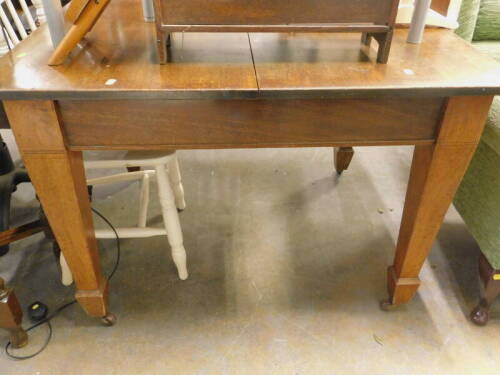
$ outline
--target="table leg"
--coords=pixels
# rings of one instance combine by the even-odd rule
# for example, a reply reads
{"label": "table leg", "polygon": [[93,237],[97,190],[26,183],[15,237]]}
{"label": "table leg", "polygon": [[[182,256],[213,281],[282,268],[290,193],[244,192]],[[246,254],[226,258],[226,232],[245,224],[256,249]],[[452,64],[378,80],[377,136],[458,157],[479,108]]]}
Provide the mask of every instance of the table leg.
{"label": "table leg", "polygon": [[415,294],[420,283],[418,275],[441,225],[445,214],[451,203],[455,193],[473,155],[482,132],[492,99],[489,95],[476,97],[452,97],[448,101],[435,143],[430,145],[420,145],[415,148],[401,226],[393,265],[388,270],[388,288],[390,299],[382,303],[383,308],[408,302]]}
{"label": "table leg", "polygon": [[341,175],[344,170],[347,170],[354,155],[354,149],[351,147],[334,147],[334,164],[337,174]]}
{"label": "table leg", "polygon": [[66,148],[62,128],[57,114],[55,102],[50,101],[5,101],[4,105],[24,162],[54,234],[74,276],[77,288],[76,297],[81,306],[90,316],[105,317],[109,315],[107,304],[107,281],[102,274],[94,232],[89,200],[81,152],[70,151]]}
{"label": "table leg", "polygon": [[20,348],[24,346],[28,343],[28,337],[26,331],[21,327],[22,317],[22,310],[16,297],[13,290],[5,287],[4,280],[0,277],[0,328],[3,328],[9,331],[10,335],[10,341],[13,348]]}

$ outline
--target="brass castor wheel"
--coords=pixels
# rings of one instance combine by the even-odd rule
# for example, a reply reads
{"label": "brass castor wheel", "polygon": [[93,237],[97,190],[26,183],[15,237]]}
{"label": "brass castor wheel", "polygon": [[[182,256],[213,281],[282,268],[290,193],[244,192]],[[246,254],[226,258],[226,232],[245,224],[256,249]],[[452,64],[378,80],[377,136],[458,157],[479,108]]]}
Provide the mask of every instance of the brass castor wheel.
{"label": "brass castor wheel", "polygon": [[17,349],[25,347],[28,343],[28,336],[26,332],[23,328],[19,327],[15,328],[9,329],[10,333],[10,342],[12,347]]}
{"label": "brass castor wheel", "polygon": [[473,309],[470,315],[470,318],[472,322],[479,326],[484,326],[488,323],[489,319],[489,311],[484,307],[480,305]]}
{"label": "brass castor wheel", "polygon": [[381,310],[384,311],[394,311],[397,306],[392,303],[390,299],[383,299],[385,300],[381,300],[379,304]]}
{"label": "brass castor wheel", "polygon": [[115,314],[111,313],[109,313],[102,317],[101,320],[103,325],[106,326],[112,326],[116,323],[117,319]]}

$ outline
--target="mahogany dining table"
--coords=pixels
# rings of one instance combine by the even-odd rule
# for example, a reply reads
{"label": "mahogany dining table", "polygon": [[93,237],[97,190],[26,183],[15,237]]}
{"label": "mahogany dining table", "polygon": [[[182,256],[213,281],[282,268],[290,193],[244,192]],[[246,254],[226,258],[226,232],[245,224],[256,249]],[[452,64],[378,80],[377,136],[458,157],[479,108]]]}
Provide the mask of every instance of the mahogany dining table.
{"label": "mahogany dining table", "polygon": [[94,231],[82,157],[82,150],[131,150],[252,148],[273,147],[333,147],[414,145],[413,159],[394,261],[387,271],[388,300],[382,306],[396,306],[410,301],[419,287],[419,273],[479,141],[493,96],[500,93],[500,64],[476,50],[449,30],[427,29],[422,44],[406,44],[407,29],[395,30],[388,64],[376,63],[376,48],[362,44],[357,33],[173,33],[167,65],[160,65],[156,45],[155,24],[144,22],[139,0],[113,0],[82,44],[62,66],[50,67],[47,62],[53,50],[47,28],[42,26],[12,51],[0,59],[0,99],[39,199],[76,282],[76,299],[89,316],[105,317],[110,314],[107,298],[108,285],[101,268]]}

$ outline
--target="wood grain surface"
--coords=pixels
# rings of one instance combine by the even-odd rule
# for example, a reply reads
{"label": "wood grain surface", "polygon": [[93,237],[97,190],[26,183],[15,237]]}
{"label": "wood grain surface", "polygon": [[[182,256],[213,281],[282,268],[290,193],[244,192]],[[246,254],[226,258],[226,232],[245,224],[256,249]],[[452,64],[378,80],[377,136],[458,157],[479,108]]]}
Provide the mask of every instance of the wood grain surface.
{"label": "wood grain surface", "polygon": [[171,24],[196,24],[200,25],[211,24],[227,25],[278,24],[339,23],[369,22],[382,24],[389,22],[390,10],[393,0],[296,0],[292,1],[286,0],[212,0],[208,2],[204,0],[161,0],[163,20]]}
{"label": "wood grain surface", "polygon": [[[444,98],[387,98],[377,99],[327,99],[209,100],[75,101],[59,101],[58,106],[69,147],[79,149],[106,147],[127,149],[139,147],[182,148],[267,147],[314,146],[432,143],[435,139],[436,129],[440,121],[444,102]],[[117,123],[121,131],[116,131]]]}
{"label": "wood grain surface", "polygon": [[438,96],[500,94],[500,64],[473,48],[449,30],[427,30],[423,44],[406,44],[407,30],[395,30],[389,64],[376,64],[376,47],[360,47],[360,33],[334,34],[272,34],[176,33],[172,34],[171,62],[163,67],[158,65],[155,24],[143,22],[141,3],[133,0],[113,0],[91,32],[87,36],[88,43],[76,51],[64,65],[56,67],[45,66],[52,50],[47,28],[42,26],[12,52],[0,58],[0,99],[125,99],[233,98],[274,96],[304,98],[309,97],[384,96]]}
{"label": "wood grain surface", "polygon": [[393,304],[407,303],[414,295],[418,287],[418,275],[440,227],[457,189],[473,155],[482,132],[493,97],[489,96],[480,97],[455,97],[449,99],[435,143],[428,145],[420,145],[415,148],[396,251],[393,267],[388,268],[388,288]]}

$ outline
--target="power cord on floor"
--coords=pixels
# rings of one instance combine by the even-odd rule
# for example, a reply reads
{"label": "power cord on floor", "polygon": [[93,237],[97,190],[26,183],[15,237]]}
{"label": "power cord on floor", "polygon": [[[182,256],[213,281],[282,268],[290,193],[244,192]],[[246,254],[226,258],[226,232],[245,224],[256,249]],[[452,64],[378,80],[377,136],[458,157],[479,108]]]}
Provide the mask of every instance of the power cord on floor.
{"label": "power cord on floor", "polygon": [[[5,347],[5,352],[7,356],[13,359],[19,360],[23,360],[30,359],[36,356],[46,349],[52,337],[53,330],[50,321],[55,317],[62,311],[68,307],[76,303],[76,300],[72,300],[56,309],[53,314],[50,315],[26,329],[26,332],[30,331],[42,325],[42,324],[47,323],[48,330],[48,334],[42,346],[39,350],[32,354],[24,356],[19,356],[12,354],[9,350],[11,344],[10,340]],[[115,228],[109,220],[97,210],[93,208],[91,208],[93,212],[97,215],[111,228],[115,235],[116,239],[117,252],[116,259],[114,266],[112,270],[107,278],[108,282],[113,277],[118,268],[120,262],[121,256],[120,239],[118,234]]]}

